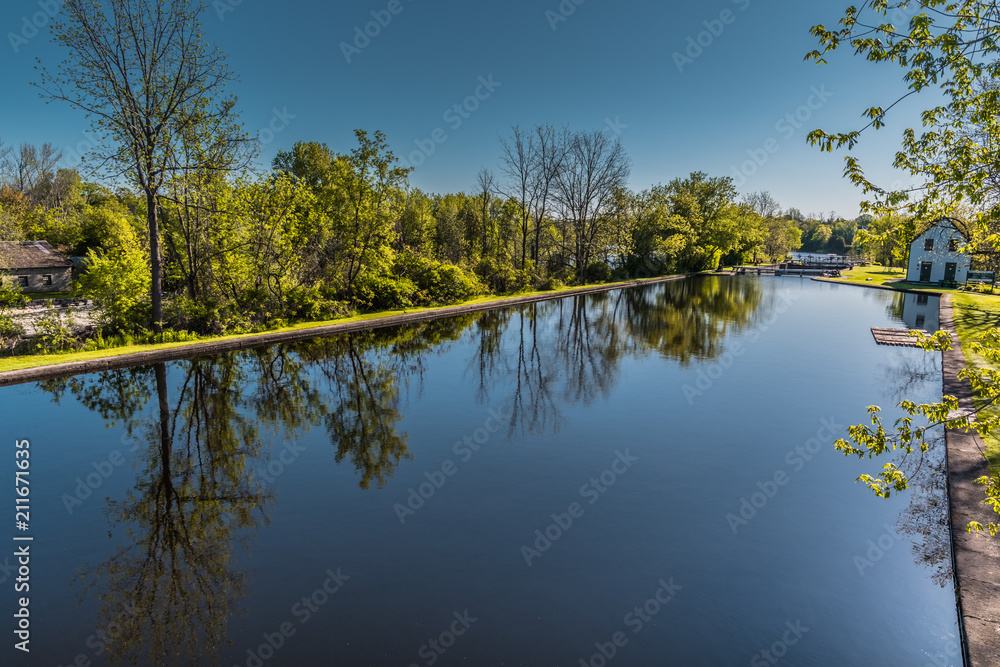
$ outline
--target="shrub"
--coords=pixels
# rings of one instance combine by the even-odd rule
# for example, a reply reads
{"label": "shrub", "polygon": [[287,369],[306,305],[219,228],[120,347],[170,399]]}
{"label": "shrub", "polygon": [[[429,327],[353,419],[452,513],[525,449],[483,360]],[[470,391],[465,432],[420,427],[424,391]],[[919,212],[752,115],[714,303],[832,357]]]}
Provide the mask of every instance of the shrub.
{"label": "shrub", "polygon": [[607,263],[600,261],[594,261],[588,267],[586,273],[586,281],[600,283],[610,282],[612,275],[612,271],[610,267]]}
{"label": "shrub", "polygon": [[526,271],[521,271],[508,264],[499,262],[492,258],[484,258],[475,266],[475,273],[491,292],[499,294],[516,292],[522,290],[532,283],[530,272]]}
{"label": "shrub", "polygon": [[115,330],[132,330],[140,327],[149,319],[149,305],[147,298],[151,283],[151,276],[144,252],[135,236],[126,231],[120,235],[121,245],[101,254],[91,250],[87,257],[88,269],[81,282],[85,296],[91,297],[101,307],[103,323]]}
{"label": "shrub", "polygon": [[13,320],[10,316],[0,315],[0,350],[8,350],[12,352],[16,346],[20,338],[25,332],[25,328]]}
{"label": "shrub", "polygon": [[563,281],[553,276],[550,276],[536,285],[537,289],[544,291],[551,291],[559,289],[565,286]]}
{"label": "shrub", "polygon": [[164,324],[168,329],[181,330],[210,335],[218,335],[224,333],[225,329],[223,324],[218,302],[213,300],[207,300],[203,303],[194,301],[184,296],[178,296],[168,299],[164,306]]}
{"label": "shrub", "polygon": [[485,289],[476,274],[467,271],[457,265],[439,262],[410,253],[401,253],[395,260],[393,270],[398,275],[405,276],[400,280],[405,280],[416,287],[411,297],[414,305],[425,305],[453,303],[466,300],[483,293]]}
{"label": "shrub", "polygon": [[418,290],[415,284],[407,278],[400,278],[370,274],[365,274],[356,282],[354,292],[354,300],[360,305],[368,309],[379,310],[385,310],[409,307],[414,305],[412,298]]}
{"label": "shrub", "polygon": [[37,327],[37,333],[35,337],[37,353],[46,353],[61,352],[76,346],[76,341],[72,334],[72,328],[74,321],[70,312],[64,320],[59,311],[52,309],[38,320]]}
{"label": "shrub", "polygon": [[308,321],[318,321],[329,320],[350,315],[351,310],[345,302],[336,300],[325,290],[319,287],[308,287],[300,286],[288,290],[285,295],[285,309],[289,318]]}

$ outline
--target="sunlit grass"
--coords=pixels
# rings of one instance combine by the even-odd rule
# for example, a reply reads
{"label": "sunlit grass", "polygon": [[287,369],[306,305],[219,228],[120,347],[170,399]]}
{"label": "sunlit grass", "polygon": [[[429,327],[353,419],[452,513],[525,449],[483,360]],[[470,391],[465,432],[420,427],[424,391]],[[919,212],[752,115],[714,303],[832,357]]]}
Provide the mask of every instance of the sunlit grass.
{"label": "sunlit grass", "polygon": [[[990,368],[990,362],[981,356],[973,353],[970,345],[992,328],[1000,327],[1000,295],[955,294],[952,299],[956,329],[966,357],[967,364],[974,368]],[[987,457],[994,466],[1000,466],[1000,434],[990,434],[983,439],[987,449]],[[993,406],[985,411],[992,415],[1000,414],[1000,408]]]}

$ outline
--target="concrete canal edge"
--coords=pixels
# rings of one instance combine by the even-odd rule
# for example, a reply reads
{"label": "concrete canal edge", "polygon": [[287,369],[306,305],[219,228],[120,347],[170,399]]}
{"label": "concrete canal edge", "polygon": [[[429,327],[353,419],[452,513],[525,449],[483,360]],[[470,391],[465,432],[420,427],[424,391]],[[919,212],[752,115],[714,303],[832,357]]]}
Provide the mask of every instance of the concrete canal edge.
{"label": "concrete canal edge", "polygon": [[[982,445],[976,432],[948,429],[946,433],[948,479],[953,549],[959,612],[963,630],[967,661],[969,667],[984,667],[1000,665],[1000,539],[970,534],[965,527],[974,520],[984,525],[998,517],[984,504],[984,490],[975,482],[989,472]],[[958,397],[960,409],[971,409],[973,405],[972,389],[968,382],[958,380],[957,375],[966,365],[965,357],[956,334],[953,338],[953,349],[943,353],[943,394]],[[940,303],[940,328],[955,333],[951,295],[943,294]]]}
{"label": "concrete canal edge", "polygon": [[149,364],[172,361],[336,335],[430,321],[437,319],[576,296],[599,293],[680,280],[705,274],[688,274],[641,280],[625,283],[575,289],[522,297],[515,297],[468,305],[444,307],[418,313],[390,316],[348,323],[313,327],[295,331],[253,335],[231,340],[190,344],[169,349],[110,356],[86,361],[57,364],[28,369],[0,372],[0,387]]}
{"label": "concrete canal edge", "polygon": [[[984,504],[984,490],[975,481],[987,474],[987,463],[982,445],[975,432],[967,433],[961,430],[947,429],[945,433],[952,547],[958,610],[965,664],[971,667],[995,667],[1000,665],[1000,538],[970,534],[966,527],[973,520],[984,525],[998,517]],[[973,405],[973,392],[968,382],[958,380],[958,374],[967,363],[955,328],[951,294],[909,290],[899,290],[884,286],[842,282],[829,279],[813,278],[817,281],[875,289],[936,295],[940,296],[939,314],[940,328],[953,333],[953,349],[942,353],[942,394],[954,396],[959,400],[960,409],[971,409]]]}

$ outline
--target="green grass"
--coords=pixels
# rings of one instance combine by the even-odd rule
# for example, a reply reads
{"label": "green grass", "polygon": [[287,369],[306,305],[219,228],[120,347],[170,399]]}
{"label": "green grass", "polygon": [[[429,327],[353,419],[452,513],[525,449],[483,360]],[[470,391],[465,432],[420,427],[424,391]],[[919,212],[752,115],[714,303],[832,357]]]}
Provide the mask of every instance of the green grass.
{"label": "green grass", "polygon": [[[989,295],[960,293],[952,297],[956,330],[966,357],[967,364],[974,368],[987,368],[992,364],[984,358],[972,352],[971,344],[979,340],[980,336],[993,328],[1000,327],[1000,295]],[[983,438],[987,451],[987,458],[993,466],[1000,466],[1000,434],[992,434]],[[992,415],[1000,414],[1000,408],[994,406],[985,411]]]}
{"label": "green grass", "polygon": [[268,334],[301,331],[333,325],[353,323],[406,314],[415,314],[435,310],[488,303],[509,299],[545,295],[554,295],[575,290],[599,287],[611,288],[635,283],[635,280],[612,283],[591,284],[582,286],[568,286],[546,291],[528,291],[507,295],[486,295],[465,301],[444,306],[434,306],[381,311],[321,322],[304,322],[293,325],[252,333],[207,337],[191,341],[151,344],[140,344],[99,350],[38,355],[24,355],[0,359],[0,372],[30,369],[52,365],[88,361],[137,353],[182,348],[200,344],[242,339]]}
{"label": "green grass", "polygon": [[840,282],[870,285],[883,285],[886,281],[893,280],[898,280],[905,277],[905,271],[901,269],[877,266],[870,266],[868,267],[858,267],[844,272],[842,277],[829,279]]}

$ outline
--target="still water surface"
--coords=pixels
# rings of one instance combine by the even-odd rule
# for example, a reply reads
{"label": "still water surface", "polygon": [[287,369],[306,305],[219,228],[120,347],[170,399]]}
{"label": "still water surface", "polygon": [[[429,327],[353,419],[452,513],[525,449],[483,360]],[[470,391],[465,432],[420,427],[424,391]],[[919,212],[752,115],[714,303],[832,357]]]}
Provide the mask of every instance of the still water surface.
{"label": "still water surface", "polygon": [[897,400],[934,400],[940,393],[940,361],[926,352],[875,346],[868,328],[914,321],[907,308],[937,309],[937,302],[907,304],[902,295],[791,278],[707,277],[448,319],[409,327],[1,389],[3,436],[32,440],[32,638],[30,662],[6,647],[16,664],[200,664],[249,665],[767,665],[960,665],[940,446],[913,463],[914,489],[885,502],[853,481],[883,463],[846,459],[831,444],[874,403],[884,406],[890,423]]}

